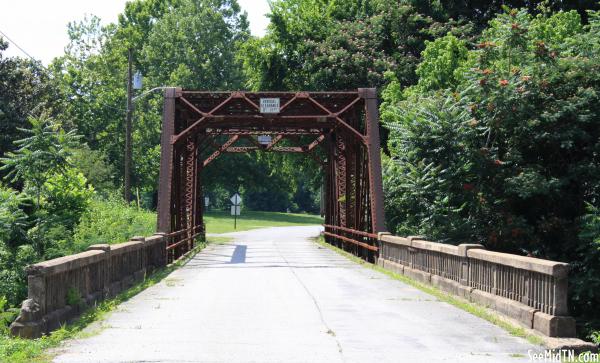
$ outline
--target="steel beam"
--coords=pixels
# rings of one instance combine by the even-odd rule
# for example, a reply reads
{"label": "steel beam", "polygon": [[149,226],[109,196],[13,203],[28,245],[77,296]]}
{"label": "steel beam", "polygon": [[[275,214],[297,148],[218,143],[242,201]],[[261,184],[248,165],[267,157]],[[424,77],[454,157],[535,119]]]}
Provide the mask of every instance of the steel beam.
{"label": "steel beam", "polygon": [[222,153],[239,139],[239,135],[233,135],[223,145],[204,161],[203,166],[204,167],[205,167]]}
{"label": "steel beam", "polygon": [[161,138],[161,160],[159,174],[158,199],[157,204],[157,232],[169,233],[172,232],[171,219],[172,197],[172,176],[174,160],[173,159],[173,146],[171,143],[171,138],[174,134],[175,130],[175,102],[177,95],[178,89],[174,88],[167,88],[164,92],[163,116]]}
{"label": "steel beam", "polygon": [[371,214],[371,218],[373,233],[386,232],[383,198],[382,171],[381,164],[380,148],[379,125],[379,118],[377,96],[375,88],[363,88],[358,90],[361,97],[365,99],[366,127],[366,141],[368,157],[368,166],[370,190]]}
{"label": "steel beam", "polygon": [[[312,158],[322,167],[324,175],[324,204],[326,227],[326,241],[372,261],[377,248],[375,236],[377,232],[385,231],[376,90],[363,88],[353,92],[218,92],[191,91],[170,88],[165,91],[163,118],[163,132],[161,136],[161,166],[160,170],[157,229],[168,234],[168,255],[170,260],[178,258],[191,248],[195,237],[203,232],[203,201],[201,171],[223,153],[262,151],[269,152],[303,153]],[[261,97],[280,97],[282,104],[279,114],[260,114],[259,102]],[[280,146],[281,139],[288,138],[298,144],[302,135],[313,135],[312,142],[299,146]],[[268,145],[257,143],[255,135],[272,134],[273,138]],[[216,149],[205,160],[200,156],[210,147]],[[214,140],[222,134],[229,138],[223,144]],[[251,143],[234,145],[240,138],[248,138]],[[316,152],[321,147],[327,159],[322,160]]]}

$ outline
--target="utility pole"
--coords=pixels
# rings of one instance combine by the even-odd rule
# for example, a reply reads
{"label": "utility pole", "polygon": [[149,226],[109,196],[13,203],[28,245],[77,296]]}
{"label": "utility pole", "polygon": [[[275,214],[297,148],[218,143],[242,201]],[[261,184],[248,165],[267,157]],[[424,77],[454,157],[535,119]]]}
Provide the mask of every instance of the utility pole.
{"label": "utility pole", "polygon": [[132,48],[128,48],[128,65],[127,88],[127,106],[126,110],[125,139],[124,177],[124,186],[123,197],[126,202],[130,202],[131,178],[132,149],[132,116],[133,108],[132,99],[133,89],[132,80],[133,76],[132,67]]}

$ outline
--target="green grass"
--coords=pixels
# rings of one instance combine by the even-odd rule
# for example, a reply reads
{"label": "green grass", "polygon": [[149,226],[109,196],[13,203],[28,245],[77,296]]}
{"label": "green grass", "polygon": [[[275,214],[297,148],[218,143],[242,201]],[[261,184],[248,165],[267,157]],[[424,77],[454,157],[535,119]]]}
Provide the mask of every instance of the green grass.
{"label": "green grass", "polygon": [[250,211],[242,210],[241,214],[237,219],[237,228],[234,230],[234,218],[228,212],[220,211],[213,211],[205,213],[204,220],[206,225],[207,233],[223,233],[249,230],[258,228],[286,226],[307,225],[318,225],[323,223],[323,219],[319,216],[315,215],[272,212],[268,212]]}
{"label": "green grass", "polygon": [[542,338],[534,334],[529,333],[526,329],[511,323],[492,312],[486,307],[476,304],[468,302],[465,300],[444,292],[430,285],[420,283],[408,277],[383,268],[377,265],[369,263],[351,254],[325,242],[322,236],[317,239],[317,243],[322,246],[331,249],[340,254],[357,263],[382,273],[392,278],[403,282],[433,296],[439,300],[450,304],[458,308],[490,322],[504,329],[511,335],[524,338],[534,345],[541,345],[545,342]]}
{"label": "green grass", "polygon": [[[121,200],[106,200],[94,199],[91,204],[89,212],[84,214],[81,221],[75,230],[74,237],[74,244],[70,249],[71,253],[83,251],[90,245],[104,243],[112,244],[124,242],[134,236],[148,236],[154,233],[156,228],[156,213],[133,206],[125,205]],[[233,229],[234,223],[233,216],[224,211],[212,211],[205,213],[204,218],[208,233],[222,233],[268,227],[323,224],[323,219],[316,215],[271,212],[249,211],[243,210],[241,214],[237,219],[237,228]]]}
{"label": "green grass", "polygon": [[143,209],[139,209],[132,205],[127,205],[123,201],[115,199],[104,200],[100,199],[94,199],[91,203],[89,210],[83,215],[80,222],[75,229],[73,238],[74,244],[70,252],[74,253],[85,250],[89,245],[96,244],[112,244],[124,242],[134,236],[151,236],[156,230],[157,213]]}
{"label": "green grass", "polygon": [[159,282],[167,276],[174,270],[184,264],[192,257],[209,243],[226,243],[228,239],[221,237],[217,238],[209,238],[207,243],[200,243],[184,258],[166,267],[156,271],[150,275],[142,282],[121,293],[112,299],[103,301],[96,306],[88,310],[72,323],[66,325],[46,336],[36,339],[23,339],[9,336],[7,333],[0,333],[0,362],[5,363],[46,362],[51,361],[52,357],[48,352],[48,349],[57,347],[62,342],[67,339],[76,338],[82,338],[96,333],[102,330],[91,333],[84,332],[84,328],[93,322],[103,319],[107,313],[113,310],[119,305],[149,287]]}

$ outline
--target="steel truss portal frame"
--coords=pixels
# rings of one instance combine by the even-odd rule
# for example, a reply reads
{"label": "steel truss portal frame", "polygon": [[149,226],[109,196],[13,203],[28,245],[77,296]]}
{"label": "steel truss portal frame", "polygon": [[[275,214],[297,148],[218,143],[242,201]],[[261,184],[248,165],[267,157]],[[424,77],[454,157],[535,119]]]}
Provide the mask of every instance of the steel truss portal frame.
{"label": "steel truss portal frame", "polygon": [[[211,92],[167,88],[165,92],[161,141],[161,158],[158,201],[158,231],[170,236],[167,251],[169,262],[179,258],[192,248],[196,239],[205,235],[203,219],[202,170],[223,154],[261,151],[273,152],[302,153],[312,158],[324,173],[325,240],[330,243],[371,261],[378,255],[377,233],[385,231],[381,167],[378,110],[376,89],[364,88],[349,92]],[[259,105],[261,98],[279,98],[281,107],[278,114],[261,114]],[[262,145],[256,139],[256,135],[271,135],[271,142]],[[311,142],[300,145],[289,145],[307,139]]]}

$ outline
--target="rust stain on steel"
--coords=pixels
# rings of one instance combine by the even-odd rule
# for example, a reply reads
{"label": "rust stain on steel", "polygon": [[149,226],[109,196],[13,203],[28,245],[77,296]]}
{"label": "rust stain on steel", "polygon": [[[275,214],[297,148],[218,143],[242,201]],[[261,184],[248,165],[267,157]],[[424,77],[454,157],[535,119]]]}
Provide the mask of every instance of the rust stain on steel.
{"label": "rust stain on steel", "polygon": [[[376,90],[370,89],[342,92],[211,92],[171,88],[165,91],[161,145],[161,164],[159,180],[158,215],[158,230],[168,235],[167,258],[171,261],[181,257],[193,247],[195,239],[205,234],[203,218],[202,172],[214,160],[226,153],[271,152],[301,153],[313,159],[324,172],[323,184],[326,241],[372,262],[377,256],[377,233],[385,231]],[[260,98],[279,98],[281,106],[277,114],[260,114]],[[261,144],[254,138],[258,135],[269,135],[273,137],[267,145]]]}

